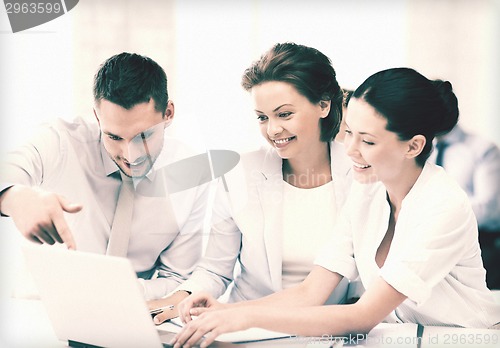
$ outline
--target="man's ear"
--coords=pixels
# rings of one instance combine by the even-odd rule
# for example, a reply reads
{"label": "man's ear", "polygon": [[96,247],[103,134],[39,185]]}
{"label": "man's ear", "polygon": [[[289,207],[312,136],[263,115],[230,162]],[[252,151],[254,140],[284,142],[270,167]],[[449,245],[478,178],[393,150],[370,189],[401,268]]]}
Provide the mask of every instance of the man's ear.
{"label": "man's ear", "polygon": [[321,100],[319,103],[319,105],[321,109],[321,118],[326,118],[330,112],[331,102],[330,100]]}
{"label": "man's ear", "polygon": [[406,155],[407,158],[415,158],[422,152],[424,148],[426,143],[426,140],[425,136],[421,135],[416,135],[410,139],[407,143],[408,145],[408,149]]}
{"label": "man's ear", "polygon": [[169,100],[165,112],[164,116],[165,124],[165,128],[169,126],[173,121],[175,112],[175,108],[173,102]]}

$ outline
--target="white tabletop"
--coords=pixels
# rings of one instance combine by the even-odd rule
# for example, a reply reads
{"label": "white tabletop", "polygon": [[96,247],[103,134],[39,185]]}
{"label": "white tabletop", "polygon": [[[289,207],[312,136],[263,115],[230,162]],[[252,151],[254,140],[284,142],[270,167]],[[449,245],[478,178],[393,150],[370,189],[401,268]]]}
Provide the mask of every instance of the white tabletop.
{"label": "white tabletop", "polygon": [[[500,330],[471,329],[436,327],[425,327],[422,338],[416,339],[416,324],[386,324],[382,323],[372,330],[366,340],[359,340],[355,335],[352,339],[342,338],[334,338],[326,336],[320,337],[298,337],[240,344],[236,347],[314,347],[318,348],[331,346],[338,347],[342,345],[360,347],[411,347],[416,348],[420,340],[420,348],[431,347],[500,347]],[[4,298],[0,303],[0,341],[2,346],[7,348],[16,347],[67,347],[67,342],[59,341],[52,328],[44,307],[40,300],[32,299]],[[160,325],[161,330],[169,330],[169,325]]]}

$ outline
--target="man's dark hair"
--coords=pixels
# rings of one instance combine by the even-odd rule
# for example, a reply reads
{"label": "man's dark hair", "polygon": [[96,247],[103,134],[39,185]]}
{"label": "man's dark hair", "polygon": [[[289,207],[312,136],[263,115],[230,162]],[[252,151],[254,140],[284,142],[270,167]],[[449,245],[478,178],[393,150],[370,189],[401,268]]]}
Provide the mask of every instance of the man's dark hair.
{"label": "man's dark hair", "polygon": [[94,98],[96,103],[104,99],[121,106],[128,110],[140,103],[149,102],[151,98],[155,101],[155,111],[164,113],[168,103],[167,78],[165,71],[154,61],[146,56],[124,52],[113,56],[108,59],[101,65],[94,78]]}

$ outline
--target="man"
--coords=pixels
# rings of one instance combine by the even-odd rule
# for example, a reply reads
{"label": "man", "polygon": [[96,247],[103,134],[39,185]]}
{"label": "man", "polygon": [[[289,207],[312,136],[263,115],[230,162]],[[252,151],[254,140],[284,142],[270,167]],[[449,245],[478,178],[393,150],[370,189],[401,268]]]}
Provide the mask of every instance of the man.
{"label": "man", "polygon": [[500,289],[500,272],[497,267],[500,259],[500,149],[495,143],[478,135],[466,132],[458,124],[452,131],[445,135],[437,138],[435,145],[435,150],[431,158],[436,164],[440,165],[452,176],[468,195],[478,223],[479,236],[484,266],[487,271],[487,284],[490,289]]}
{"label": "man", "polygon": [[203,225],[208,187],[202,184],[180,189],[175,189],[175,175],[183,175],[191,173],[169,173],[168,166],[193,155],[188,148],[177,140],[164,136],[164,129],[172,123],[174,116],[174,104],[168,98],[166,74],[158,64],[149,58],[135,54],[121,53],[106,60],[95,75],[94,84],[95,122],[79,119],[70,123],[60,120],[44,128],[31,142],[9,155],[0,178],[0,211],[3,216],[10,216],[23,236],[34,242],[50,244],[65,243],[68,248],[104,254],[129,257],[139,277],[152,280],[142,281],[146,299],[158,298],[172,291],[192,272],[201,254]]}

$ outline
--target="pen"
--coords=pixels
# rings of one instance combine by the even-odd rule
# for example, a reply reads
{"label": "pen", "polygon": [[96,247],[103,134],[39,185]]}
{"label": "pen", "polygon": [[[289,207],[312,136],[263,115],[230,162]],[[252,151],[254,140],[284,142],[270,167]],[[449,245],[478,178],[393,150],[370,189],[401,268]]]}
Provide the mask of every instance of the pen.
{"label": "pen", "polygon": [[162,307],[161,307],[154,309],[150,310],[150,314],[153,315],[159,314],[160,313],[166,310],[172,310],[174,307],[174,305],[170,305]]}
{"label": "pen", "polygon": [[418,324],[417,329],[417,348],[421,348],[423,332],[424,332],[424,326]]}

